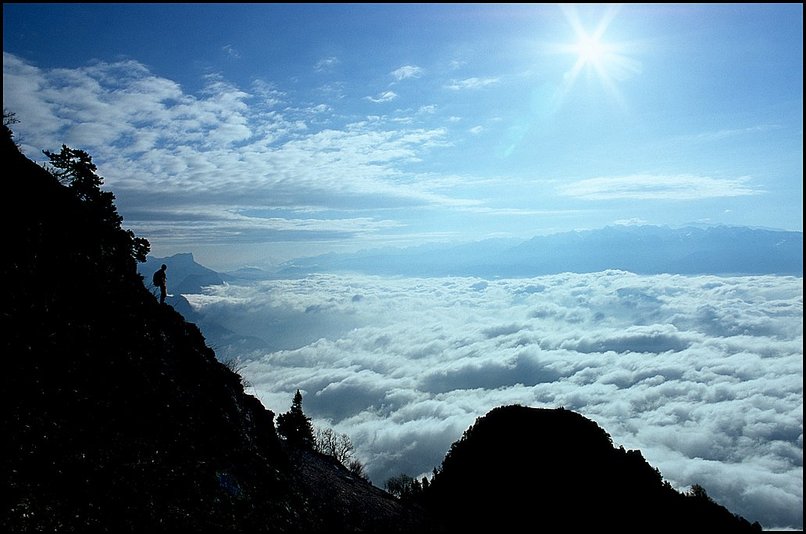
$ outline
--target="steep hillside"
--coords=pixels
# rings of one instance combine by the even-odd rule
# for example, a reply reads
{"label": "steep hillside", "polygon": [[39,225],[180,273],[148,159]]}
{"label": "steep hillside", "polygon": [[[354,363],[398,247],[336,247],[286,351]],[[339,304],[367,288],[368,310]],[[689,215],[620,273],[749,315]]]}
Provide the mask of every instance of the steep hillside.
{"label": "steep hillside", "polygon": [[[10,281],[3,298],[3,433],[6,444],[2,474],[9,501],[2,520],[7,531],[84,531],[88,529],[125,531],[211,527],[230,530],[243,525],[258,526],[270,520],[283,532],[299,519],[285,501],[293,499],[283,473],[287,470],[272,424],[273,414],[243,392],[239,377],[217,362],[198,330],[169,307],[160,307],[136,273],[132,237],[109,217],[100,217],[98,207],[22,156],[7,136],[1,149],[6,179],[16,210],[3,227],[10,234],[6,244],[13,253],[3,264],[3,279]],[[256,500],[267,504],[255,508]]]}
{"label": "steep hillside", "polygon": [[[14,210],[5,209],[6,254],[1,273],[6,282],[1,315],[3,335],[2,412],[4,508],[0,525],[5,532],[167,531],[296,532],[330,531],[335,524],[348,531],[386,527],[386,521],[396,522],[402,505],[362,479],[353,485],[365,488],[367,503],[378,498],[385,506],[383,515],[356,518],[301,484],[297,475],[302,464],[321,481],[344,476],[316,455],[301,463],[275,433],[273,414],[244,392],[240,377],[218,361],[197,328],[169,306],[160,306],[136,271],[136,255],[144,256],[143,244],[122,228],[109,195],[81,196],[20,154],[7,131],[1,146],[8,198],[14,199]],[[325,514],[345,518],[339,523],[322,521]]]}

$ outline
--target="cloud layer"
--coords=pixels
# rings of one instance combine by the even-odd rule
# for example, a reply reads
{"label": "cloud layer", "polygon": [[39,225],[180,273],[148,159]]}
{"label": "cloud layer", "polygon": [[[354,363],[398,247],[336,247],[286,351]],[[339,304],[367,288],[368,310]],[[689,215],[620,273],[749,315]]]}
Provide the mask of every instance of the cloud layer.
{"label": "cloud layer", "polygon": [[316,424],[349,434],[370,477],[378,485],[401,472],[415,477],[430,473],[468,426],[495,406],[513,403],[572,409],[602,425],[617,445],[639,450],[678,489],[701,483],[715,500],[748,519],[772,527],[802,527],[802,277],[639,276],[617,270],[594,274],[567,274],[528,279],[486,281],[474,278],[384,279],[372,277],[322,275],[296,280],[276,280],[248,286],[212,286],[205,295],[187,296],[199,312],[243,333],[263,338],[272,349],[242,356],[248,360],[242,372],[253,387],[253,393],[278,414],[288,410],[295,389],[302,390],[304,409]]}
{"label": "cloud layer", "polygon": [[[417,244],[438,240],[464,241],[499,235],[524,238],[562,228],[599,227],[630,217],[673,225],[700,219],[719,220],[730,210],[704,217],[697,206],[718,199],[739,202],[764,197],[766,190],[754,176],[738,176],[731,170],[704,171],[696,165],[649,166],[642,172],[619,167],[615,174],[597,175],[580,161],[596,161],[592,155],[568,165],[549,157],[516,161],[486,156],[532,128],[511,126],[485,101],[501,91],[507,101],[514,101],[515,79],[503,77],[446,78],[446,74],[407,63],[385,73],[384,81],[346,95],[344,82],[331,71],[340,64],[337,56],[328,56],[309,68],[317,83],[303,91],[290,81],[278,82],[256,78],[237,84],[216,73],[206,73],[193,93],[171,78],[160,76],[138,60],[93,61],[76,68],[39,68],[17,55],[3,52],[4,106],[16,115],[15,134],[23,152],[34,160],[43,160],[42,149],[57,151],[62,144],[89,151],[129,228],[148,239],[161,256],[206,246],[205,262],[223,271],[247,264],[264,266],[299,256],[393,244]],[[775,128],[747,128],[741,133],[764,135]],[[596,173],[607,167],[601,159],[595,164]],[[778,228],[783,218],[764,225]],[[540,141],[534,148],[552,151]],[[619,148],[633,150],[633,140]]]}
{"label": "cloud layer", "polygon": [[[333,240],[366,237],[401,226],[401,221],[389,222],[388,210],[434,207],[443,209],[468,202],[445,194],[428,179],[406,169],[434,147],[445,144],[446,129],[409,121],[401,126],[380,116],[335,114],[329,104],[320,101],[299,105],[272,84],[257,81],[246,91],[216,75],[208,75],[199,94],[187,94],[177,82],[154,75],[138,61],[98,62],[77,69],[41,69],[12,54],[4,53],[4,105],[20,119],[14,130],[22,150],[31,158],[42,161],[42,149],[57,150],[62,144],[86,150],[92,155],[108,188],[114,191],[128,226],[158,245],[173,245],[262,241]],[[370,99],[379,103],[394,99],[397,95],[389,89]],[[417,69],[408,66],[399,72],[403,78],[418,75]]]}

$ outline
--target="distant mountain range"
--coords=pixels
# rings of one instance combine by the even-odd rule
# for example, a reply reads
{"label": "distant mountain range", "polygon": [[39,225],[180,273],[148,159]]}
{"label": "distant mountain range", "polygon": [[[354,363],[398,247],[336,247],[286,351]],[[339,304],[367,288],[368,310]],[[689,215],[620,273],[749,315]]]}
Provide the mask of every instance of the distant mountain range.
{"label": "distant mountain range", "polygon": [[562,233],[535,237],[529,240],[495,239],[459,244],[429,244],[407,248],[382,248],[342,254],[332,253],[289,261],[270,271],[250,267],[228,272],[217,272],[195,262],[192,253],[182,253],[163,258],[149,257],[147,262],[138,265],[138,270],[149,283],[151,274],[164,262],[169,266],[169,292],[176,294],[200,293],[203,286],[300,276],[328,272],[352,272],[377,275],[413,276],[475,276],[486,278],[541,276],[566,272],[582,273],[609,270],[622,270],[640,274],[675,274],[754,275],[769,274],[803,276],[803,232],[728,226],[673,228],[647,225],[643,226],[614,226],[596,230]]}
{"label": "distant mountain range", "polygon": [[265,341],[249,336],[239,334],[224,326],[216,318],[200,314],[194,309],[184,295],[202,293],[205,286],[221,285],[226,281],[251,281],[269,278],[270,274],[264,271],[247,269],[239,271],[235,275],[219,273],[196,262],[192,253],[181,253],[166,257],[148,257],[146,262],[137,264],[137,269],[148,289],[156,296],[158,291],[151,283],[152,274],[164,263],[167,267],[167,287],[169,295],[166,302],[186,319],[195,324],[202,330],[208,342],[217,347],[219,359],[225,360],[234,354],[265,348]]}
{"label": "distant mountain range", "polygon": [[568,272],[597,272],[611,269],[643,274],[786,275],[803,276],[803,233],[728,226],[672,228],[653,226],[617,226],[596,230],[535,237],[529,240],[494,239],[456,245],[430,244],[417,247],[376,249],[349,254],[328,254],[295,260],[282,265],[273,271],[250,268],[220,273],[199,264],[189,252],[161,258],[151,257],[137,267],[148,287],[153,273],[164,263],[168,266],[168,303],[187,319],[198,325],[223,358],[256,350],[274,350],[281,347],[267,345],[265,340],[239,333],[223,325],[215,315],[196,312],[183,294],[200,294],[203,287],[225,283],[250,284],[261,280],[302,277],[310,274],[348,272],[388,276],[473,276],[491,279],[495,278],[540,276]]}
{"label": "distant mountain range", "polygon": [[614,226],[597,230],[561,233],[535,237],[526,241],[495,239],[457,245],[429,245],[405,249],[379,249],[347,254],[330,254],[294,260],[281,266],[274,276],[297,276],[317,272],[357,272],[382,275],[424,276],[477,276],[485,278],[538,276],[568,272],[584,273],[615,269],[641,274],[687,274],[745,275],[774,274],[803,276],[803,233],[797,232],[725,226],[672,228],[656,226]]}
{"label": "distant mountain range", "polygon": [[223,280],[220,274],[195,262],[193,255],[189,253],[182,253],[163,258],[149,256],[146,262],[138,264],[138,272],[143,275],[147,284],[151,283],[151,276],[163,263],[168,266],[167,272],[169,292],[173,294],[190,294],[201,293],[201,287],[222,284]]}

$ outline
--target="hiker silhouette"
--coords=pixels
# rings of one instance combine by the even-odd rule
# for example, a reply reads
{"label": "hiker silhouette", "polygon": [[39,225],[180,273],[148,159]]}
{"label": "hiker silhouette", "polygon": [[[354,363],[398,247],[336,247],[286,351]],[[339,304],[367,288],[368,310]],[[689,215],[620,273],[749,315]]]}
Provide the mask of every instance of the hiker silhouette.
{"label": "hiker silhouette", "polygon": [[167,265],[162,264],[160,269],[155,272],[152,279],[154,286],[160,288],[160,304],[164,304],[167,293],[166,283],[167,281],[167,274],[166,276]]}

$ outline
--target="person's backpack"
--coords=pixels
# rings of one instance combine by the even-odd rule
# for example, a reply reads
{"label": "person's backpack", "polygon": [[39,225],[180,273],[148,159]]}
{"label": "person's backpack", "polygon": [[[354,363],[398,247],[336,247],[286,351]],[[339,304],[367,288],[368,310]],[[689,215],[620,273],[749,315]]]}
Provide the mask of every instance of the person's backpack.
{"label": "person's backpack", "polygon": [[157,270],[153,275],[152,279],[153,285],[158,287],[162,285],[163,283],[163,277],[162,270]]}

